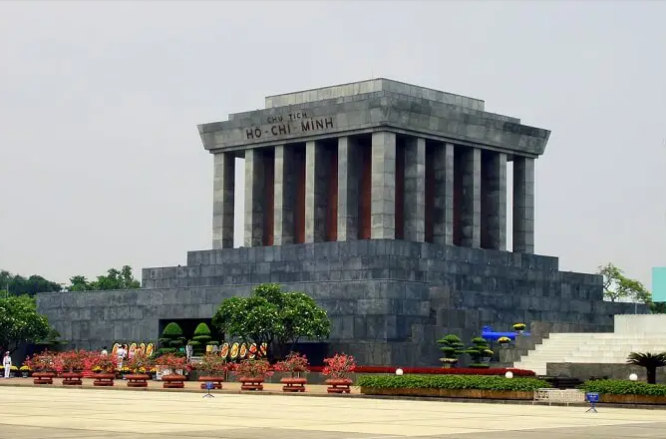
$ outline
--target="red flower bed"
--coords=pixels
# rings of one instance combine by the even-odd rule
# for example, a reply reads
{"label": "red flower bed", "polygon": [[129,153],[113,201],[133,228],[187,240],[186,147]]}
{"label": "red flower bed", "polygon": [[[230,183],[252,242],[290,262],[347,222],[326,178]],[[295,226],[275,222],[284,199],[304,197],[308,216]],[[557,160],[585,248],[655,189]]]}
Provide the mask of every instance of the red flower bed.
{"label": "red flower bed", "polygon": [[[402,369],[405,374],[447,374],[470,375],[504,375],[507,371],[511,371],[514,376],[535,376],[535,372],[529,370],[510,368],[489,368],[485,369],[479,368],[449,368],[427,367],[404,367]],[[356,366],[354,373],[395,373],[397,367],[391,366]],[[322,372],[324,366],[310,366],[309,369],[312,372]]]}

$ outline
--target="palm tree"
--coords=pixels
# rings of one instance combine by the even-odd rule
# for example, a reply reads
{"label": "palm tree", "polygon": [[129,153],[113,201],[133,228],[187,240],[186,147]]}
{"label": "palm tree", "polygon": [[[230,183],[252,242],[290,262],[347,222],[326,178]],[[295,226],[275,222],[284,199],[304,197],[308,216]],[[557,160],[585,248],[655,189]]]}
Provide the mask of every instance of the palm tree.
{"label": "palm tree", "polygon": [[627,362],[629,364],[634,364],[646,368],[647,374],[647,380],[648,384],[656,384],[656,370],[657,368],[666,366],[666,352],[659,353],[657,354],[649,353],[631,352],[628,357]]}

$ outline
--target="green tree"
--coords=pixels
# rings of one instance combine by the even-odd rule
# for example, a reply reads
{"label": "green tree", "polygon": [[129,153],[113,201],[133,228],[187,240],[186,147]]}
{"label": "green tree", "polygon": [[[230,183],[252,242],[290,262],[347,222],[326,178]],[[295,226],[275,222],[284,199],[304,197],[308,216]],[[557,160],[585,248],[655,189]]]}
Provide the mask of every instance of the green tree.
{"label": "green tree", "polygon": [[252,342],[259,346],[266,342],[272,354],[277,352],[280,357],[287,353],[287,348],[291,349],[301,338],[316,339],[327,338],[330,333],[330,322],[325,311],[316,305],[315,301],[303,292],[286,292],[282,290],[279,284],[261,284],[254,289],[249,298],[235,297],[226,299],[222,302],[213,318],[213,325],[228,336],[240,338],[247,342]]}
{"label": "green tree", "polygon": [[36,309],[36,304],[33,298],[23,294],[23,296],[9,296],[4,298],[0,298],[0,344],[12,353],[22,343],[27,343],[39,340],[48,336],[51,329],[46,316],[38,313]]}
{"label": "green tree", "polygon": [[623,299],[630,299],[634,301],[649,304],[651,301],[651,294],[643,285],[640,281],[626,277],[621,269],[609,262],[607,265],[599,268],[599,272],[603,277],[604,297],[608,299],[612,302]]}
{"label": "green tree", "polygon": [[2,270],[0,273],[0,288],[14,295],[21,295],[26,294],[32,296],[41,292],[47,292],[60,291],[61,287],[58,283],[50,281],[38,275],[32,275],[27,278],[17,274],[13,276],[9,271]]}
{"label": "green tree", "polygon": [[97,276],[95,281],[88,281],[85,276],[80,275],[74,276],[70,278],[70,284],[67,288],[68,291],[108,290],[129,289],[140,288],[140,282],[134,278],[131,267],[125,264],[120,270],[113,268],[109,269],[106,275]]}

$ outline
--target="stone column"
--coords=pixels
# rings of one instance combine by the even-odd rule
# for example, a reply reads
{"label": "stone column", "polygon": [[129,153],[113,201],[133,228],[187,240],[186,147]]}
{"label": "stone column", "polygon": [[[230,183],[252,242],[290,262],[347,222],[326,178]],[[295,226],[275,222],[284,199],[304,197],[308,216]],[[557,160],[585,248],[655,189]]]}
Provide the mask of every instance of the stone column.
{"label": "stone column", "polygon": [[396,158],[396,134],[386,131],[372,133],[371,172],[371,239],[395,239],[395,180]]}
{"label": "stone column", "polygon": [[462,182],[461,230],[462,234],[461,245],[467,247],[480,247],[481,241],[481,199],[480,193],[481,185],[481,150],[476,148],[468,148],[464,153],[462,163],[463,167]]}
{"label": "stone column", "polygon": [[294,149],[284,145],[275,146],[274,199],[274,245],[278,245],[287,244],[295,242],[294,229],[294,216],[293,212],[296,207],[296,172],[294,154]]}
{"label": "stone column", "polygon": [[245,205],[244,228],[244,247],[261,246],[263,241],[263,201],[264,176],[262,170],[261,152],[257,149],[249,149],[245,151]]}
{"label": "stone column", "polygon": [[506,251],[506,167],[507,157],[505,153],[488,151],[484,153],[485,157],[482,172],[482,247],[485,248]]}
{"label": "stone column", "polygon": [[513,251],[521,253],[534,253],[534,159],[526,157],[514,156],[513,185]]}
{"label": "stone column", "polygon": [[345,241],[358,239],[358,178],[359,160],[355,153],[352,139],[347,136],[338,138],[338,216],[337,241]]}
{"label": "stone column", "polygon": [[235,158],[233,154],[229,153],[218,153],[214,155],[214,191],[213,214],[213,238],[212,249],[233,248],[234,222],[234,202],[235,170],[234,166]]}
{"label": "stone column", "polygon": [[320,242],[325,240],[326,232],[326,189],[325,182],[326,182],[323,159],[324,157],[323,145],[315,141],[308,141],[306,144],[306,176],[305,199],[305,242]]}
{"label": "stone column", "polygon": [[408,241],[425,242],[425,189],[426,179],[425,164],[426,150],[425,139],[421,138],[410,138],[406,140],[405,149],[404,192],[404,239]]}

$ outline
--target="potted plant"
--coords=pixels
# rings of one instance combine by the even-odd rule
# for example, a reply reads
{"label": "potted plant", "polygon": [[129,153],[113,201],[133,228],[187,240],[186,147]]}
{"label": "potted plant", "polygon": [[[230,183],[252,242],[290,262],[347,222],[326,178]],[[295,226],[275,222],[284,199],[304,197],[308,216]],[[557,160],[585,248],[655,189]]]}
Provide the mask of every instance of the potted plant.
{"label": "potted plant", "polygon": [[147,387],[147,380],[151,378],[146,372],[151,369],[152,361],[146,354],[139,351],[140,352],[135,352],[131,359],[127,363],[127,367],[130,373],[124,376],[128,380],[127,387]]}
{"label": "potted plant", "polygon": [[522,334],[526,328],[526,325],[523,323],[515,323],[514,325],[513,323],[513,328],[518,334]]}
{"label": "potted plant", "polygon": [[504,347],[508,347],[511,341],[510,337],[502,336],[497,339],[497,340],[501,347],[506,348]]}
{"label": "potted plant", "polygon": [[71,351],[60,352],[55,359],[55,365],[56,371],[60,374],[63,379],[62,385],[82,385],[82,372],[85,368],[88,355],[86,351],[80,350],[79,351],[73,350]]}
{"label": "potted plant", "polygon": [[450,368],[458,362],[459,355],[463,353],[464,345],[458,336],[454,334],[449,334],[436,341],[441,345],[440,349],[445,356],[439,359],[443,363],[442,367],[446,368]]}
{"label": "potted plant", "polygon": [[53,378],[55,375],[55,358],[56,354],[47,350],[39,354],[35,354],[32,358],[26,358],[25,363],[34,371],[32,375],[33,379],[33,383],[37,385],[42,384],[53,384]]}
{"label": "potted plant", "polygon": [[263,390],[263,383],[266,376],[270,374],[270,365],[268,361],[264,359],[245,359],[235,367],[234,372],[239,378],[239,381],[242,383],[241,390]]}
{"label": "potted plant", "polygon": [[202,389],[206,389],[206,383],[210,382],[214,383],[214,389],[222,389],[222,383],[225,379],[228,366],[225,358],[212,354],[206,354],[202,359],[200,363],[196,364],[195,368],[203,373],[198,379],[198,381],[202,382],[201,387]]}
{"label": "potted plant", "polygon": [[356,368],[356,363],[352,355],[348,355],[344,354],[335,354],[333,357],[324,359],[325,366],[322,371],[323,375],[331,377],[324,382],[330,386],[326,389],[328,393],[350,393],[350,386],[353,381],[349,378]]}
{"label": "potted plant", "polygon": [[117,360],[116,356],[98,353],[91,355],[90,360],[94,380],[93,383],[94,386],[113,386],[117,365]]}
{"label": "potted plant", "polygon": [[309,364],[306,356],[293,352],[291,352],[284,360],[275,364],[275,370],[289,373],[291,377],[286,377],[279,380],[284,384],[283,388],[283,392],[304,392],[307,381],[306,378],[299,377],[301,373],[307,373]]}
{"label": "potted plant", "polygon": [[23,378],[28,378],[30,375],[31,369],[29,365],[25,364],[23,364],[19,369]]}
{"label": "potted plant", "polygon": [[155,365],[161,366],[169,369],[169,373],[161,377],[163,384],[163,388],[183,388],[186,377],[181,373],[177,372],[183,372],[187,366],[187,361],[185,357],[179,356],[172,353],[167,353],[154,360]]}

